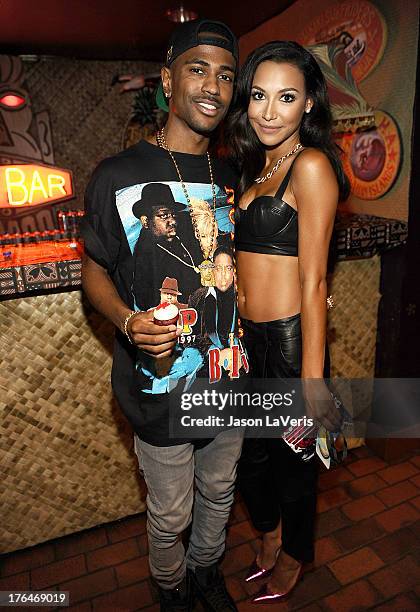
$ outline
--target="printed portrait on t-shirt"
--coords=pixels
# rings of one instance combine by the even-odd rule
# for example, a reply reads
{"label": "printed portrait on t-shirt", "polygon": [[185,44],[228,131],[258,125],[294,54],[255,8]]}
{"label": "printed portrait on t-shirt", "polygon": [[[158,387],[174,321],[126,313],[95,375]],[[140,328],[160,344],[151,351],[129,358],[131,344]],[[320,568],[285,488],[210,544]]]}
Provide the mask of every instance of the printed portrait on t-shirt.
{"label": "printed portrait on t-shirt", "polygon": [[211,185],[203,183],[186,183],[191,205],[187,204],[183,189],[179,182],[152,182],[128,187],[116,192],[116,205],[133,258],[133,272],[132,291],[136,309],[144,311],[175,303],[179,312],[178,325],[183,329],[173,356],[157,369],[155,360],[140,352],[137,367],[143,392],[162,393],[172,390],[182,380],[183,389],[188,388],[196,378],[206,376],[214,383],[223,376],[239,376],[242,348],[235,334],[237,315],[234,288],[233,253],[227,248],[233,227],[229,213],[231,209],[231,190],[227,191],[215,185],[215,209]]}

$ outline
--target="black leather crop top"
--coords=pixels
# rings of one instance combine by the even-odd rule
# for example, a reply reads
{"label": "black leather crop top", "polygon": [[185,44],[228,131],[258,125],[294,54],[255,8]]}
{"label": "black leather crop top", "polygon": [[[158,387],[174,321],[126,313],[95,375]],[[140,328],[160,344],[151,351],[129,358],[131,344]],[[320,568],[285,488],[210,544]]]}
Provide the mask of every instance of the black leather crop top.
{"label": "black leather crop top", "polygon": [[248,206],[247,209],[235,208],[235,250],[280,255],[298,256],[298,216],[297,211],[282,199],[284,193],[289,182],[296,156],[277,191],[274,196],[266,195],[256,197]]}

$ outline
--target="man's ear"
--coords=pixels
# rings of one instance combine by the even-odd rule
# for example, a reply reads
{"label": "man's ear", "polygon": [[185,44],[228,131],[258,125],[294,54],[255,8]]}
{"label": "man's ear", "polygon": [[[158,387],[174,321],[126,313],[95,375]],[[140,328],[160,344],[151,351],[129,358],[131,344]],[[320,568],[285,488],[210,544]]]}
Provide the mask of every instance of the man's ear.
{"label": "man's ear", "polygon": [[161,70],[161,75],[163,90],[163,92],[167,99],[170,99],[172,92],[171,71],[168,67],[164,66]]}
{"label": "man's ear", "polygon": [[141,222],[143,227],[148,228],[148,220],[147,216],[143,215],[140,216],[140,220]]}

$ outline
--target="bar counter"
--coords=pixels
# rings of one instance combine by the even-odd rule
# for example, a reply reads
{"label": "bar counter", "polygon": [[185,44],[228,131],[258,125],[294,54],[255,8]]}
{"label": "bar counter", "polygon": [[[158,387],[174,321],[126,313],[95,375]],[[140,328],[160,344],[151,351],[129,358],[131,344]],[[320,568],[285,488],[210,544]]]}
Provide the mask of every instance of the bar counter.
{"label": "bar counter", "polygon": [[[112,398],[110,376],[113,328],[111,324],[93,310],[82,294],[80,286],[82,245],[76,240],[61,239],[21,245],[0,244],[0,304],[2,369],[0,375],[2,419],[0,427],[2,475],[0,489],[2,520],[0,524],[0,553],[15,550],[143,511],[145,493],[133,451],[131,429]],[[349,215],[340,218],[336,226],[335,241],[338,261],[330,280],[330,289],[336,305],[329,315],[329,337],[334,376],[373,377],[374,371],[378,304],[380,297],[380,254],[382,250],[403,243],[408,227],[399,221]]]}

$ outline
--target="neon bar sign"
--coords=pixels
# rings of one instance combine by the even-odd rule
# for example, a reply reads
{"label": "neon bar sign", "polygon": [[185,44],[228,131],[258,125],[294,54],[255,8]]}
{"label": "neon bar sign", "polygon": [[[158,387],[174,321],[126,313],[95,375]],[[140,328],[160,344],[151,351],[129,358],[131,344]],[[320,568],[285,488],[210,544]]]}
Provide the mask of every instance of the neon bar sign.
{"label": "neon bar sign", "polygon": [[36,206],[47,203],[53,203],[71,198],[74,194],[72,176],[70,171],[55,167],[36,164],[20,164],[16,165],[0,165],[0,208],[14,208],[30,206]]}

